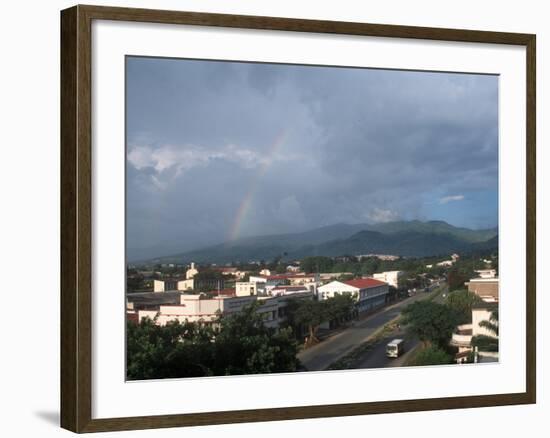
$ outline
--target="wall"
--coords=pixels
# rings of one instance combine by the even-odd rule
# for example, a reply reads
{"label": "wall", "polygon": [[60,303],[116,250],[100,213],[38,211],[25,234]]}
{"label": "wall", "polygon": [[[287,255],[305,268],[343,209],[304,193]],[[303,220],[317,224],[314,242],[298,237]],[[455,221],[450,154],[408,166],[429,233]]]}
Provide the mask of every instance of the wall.
{"label": "wall", "polygon": [[[2,381],[1,399],[4,410],[0,427],[5,436],[38,436],[46,438],[71,435],[58,428],[59,276],[59,9],[74,5],[73,1],[56,0],[44,1],[29,0],[25,2],[4,2],[2,6],[2,66],[0,88],[2,115],[2,154],[0,176],[3,205],[9,206],[10,215],[2,215],[0,231],[2,274],[16,278],[39,277],[41,287],[32,291],[10,290],[2,302],[5,307],[18,305],[23,297],[31,299],[32,307],[23,323],[17,314],[4,311],[1,326],[3,354],[0,366]],[[268,0],[264,1],[225,0],[110,0],[103,2],[90,0],[86,3],[294,17],[525,32],[538,33],[538,159],[539,165],[538,224],[550,223],[549,211],[542,199],[549,198],[550,177],[542,175],[542,170],[550,166],[549,151],[541,146],[548,143],[548,127],[541,122],[549,120],[550,94],[546,79],[550,77],[548,11],[544,9],[546,2],[531,0],[509,2],[496,0],[451,2],[394,0],[390,2]],[[534,406],[506,407],[346,418],[278,422],[267,424],[253,424],[104,434],[108,437],[208,437],[216,435],[229,438],[256,435],[264,437],[299,436],[333,437],[346,433],[358,436],[387,436],[387,426],[391,424],[391,436],[424,437],[462,437],[466,433],[482,436],[522,436],[526,430],[534,431],[547,425],[544,414],[550,409],[548,381],[541,371],[548,362],[548,349],[542,350],[542,338],[548,336],[548,325],[539,315],[539,404]],[[539,228],[538,283],[538,312],[541,316],[548,303],[541,292],[550,286],[547,276],[542,275],[547,256],[542,249],[550,245],[548,226]]]}

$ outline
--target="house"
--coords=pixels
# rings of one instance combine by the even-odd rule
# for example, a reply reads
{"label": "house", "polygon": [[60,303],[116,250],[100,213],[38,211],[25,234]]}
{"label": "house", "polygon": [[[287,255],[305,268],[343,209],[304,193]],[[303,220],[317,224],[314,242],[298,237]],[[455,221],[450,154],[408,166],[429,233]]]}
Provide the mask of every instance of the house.
{"label": "house", "polygon": [[387,283],[371,278],[362,278],[342,282],[338,281],[333,281],[322,286],[318,287],[318,295],[319,299],[327,299],[333,297],[338,294],[352,294],[356,300],[356,307],[359,313],[373,310],[381,307],[385,304],[387,295],[390,287]]}
{"label": "house", "polygon": [[389,284],[389,285],[395,287],[393,288],[398,288],[399,278],[405,273],[402,271],[385,271],[387,272],[375,273],[373,274],[373,278]]}
{"label": "house", "polygon": [[494,302],[499,300],[499,279],[495,277],[496,278],[478,278],[470,279],[469,282],[465,283],[467,286],[469,291],[474,293],[481,297],[485,301],[490,302]]}

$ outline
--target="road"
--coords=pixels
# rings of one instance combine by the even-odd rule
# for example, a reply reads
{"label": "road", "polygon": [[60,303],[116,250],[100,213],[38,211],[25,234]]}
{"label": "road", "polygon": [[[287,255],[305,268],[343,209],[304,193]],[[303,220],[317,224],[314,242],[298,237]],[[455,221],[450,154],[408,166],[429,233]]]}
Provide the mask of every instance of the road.
{"label": "road", "polygon": [[[403,331],[399,332],[395,331],[379,341],[368,351],[362,357],[354,368],[368,368],[399,367],[404,365],[420,344],[418,339]],[[404,349],[405,353],[398,358],[388,358],[385,351],[387,343],[396,338],[401,338],[405,340]],[[440,303],[444,302],[443,293],[441,293],[435,297],[434,301]],[[446,288],[442,291],[442,292],[446,292]]]}
{"label": "road", "polygon": [[320,371],[325,369],[334,362],[351,351],[364,342],[387,323],[397,317],[406,306],[416,301],[427,299],[432,293],[419,292],[414,296],[392,305],[382,310],[363,319],[355,321],[354,325],[328,338],[315,346],[302,351],[298,354],[298,358],[308,371]]}

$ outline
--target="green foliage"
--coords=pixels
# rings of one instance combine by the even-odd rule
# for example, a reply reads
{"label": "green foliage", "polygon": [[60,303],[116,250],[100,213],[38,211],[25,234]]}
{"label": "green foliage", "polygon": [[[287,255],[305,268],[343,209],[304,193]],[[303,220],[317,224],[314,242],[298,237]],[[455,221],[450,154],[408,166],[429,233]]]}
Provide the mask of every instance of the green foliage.
{"label": "green foliage", "polygon": [[419,352],[411,364],[416,366],[433,365],[440,365],[449,364],[453,363],[453,358],[446,351],[442,349],[437,347],[431,346]]}
{"label": "green foliage", "polygon": [[193,278],[196,280],[223,280],[225,279],[224,275],[220,272],[214,270],[204,269],[195,274]]}
{"label": "green foliage", "polygon": [[450,293],[449,294],[446,300],[446,304],[460,315],[459,324],[464,324],[472,322],[472,306],[479,304],[483,302],[481,298],[476,294],[472,292],[465,290],[457,290]]}
{"label": "green foliage", "polygon": [[473,272],[467,273],[454,267],[450,269],[447,275],[447,282],[450,291],[459,290],[464,288],[464,283],[470,279],[473,275]]}
{"label": "green foliage", "polygon": [[449,341],[456,326],[460,319],[460,315],[448,306],[430,301],[418,301],[406,307],[403,311],[403,323],[409,326],[409,331],[417,336],[422,342],[445,348]]}
{"label": "green foliage", "polygon": [[480,321],[479,326],[485,328],[489,331],[497,336],[498,336],[499,332],[499,315],[498,308],[491,313],[490,318],[489,320]]}
{"label": "green foliage", "polygon": [[131,380],[208,376],[217,375],[250,374],[296,371],[299,363],[296,358],[297,346],[291,329],[282,329],[278,331],[265,327],[262,316],[256,311],[257,304],[248,307],[237,313],[218,319],[217,328],[205,324],[173,321],[163,326],[157,326],[154,321],[145,318],[138,324],[127,322],[127,377]]}
{"label": "green foliage", "polygon": [[338,294],[324,301],[326,307],[325,312],[326,317],[331,321],[333,321],[337,324],[340,324],[342,321],[350,319],[352,317],[354,309],[355,299],[352,295],[348,294]]}
{"label": "green foliage", "polygon": [[349,294],[338,294],[333,297],[321,301],[313,300],[292,300],[288,302],[286,309],[287,324],[292,328],[297,337],[301,336],[305,330],[308,336],[306,341],[309,343],[317,341],[316,335],[319,325],[324,322],[330,321],[337,325],[354,317],[355,307],[355,297]]}
{"label": "green foliage", "polygon": [[329,257],[317,256],[310,257],[305,257],[301,262],[301,270],[307,273],[324,272],[331,272],[334,265],[334,261]]}
{"label": "green foliage", "polygon": [[478,335],[472,337],[471,344],[474,347],[478,347],[478,351],[495,352],[499,352],[499,343],[498,338],[493,337],[484,335]]}

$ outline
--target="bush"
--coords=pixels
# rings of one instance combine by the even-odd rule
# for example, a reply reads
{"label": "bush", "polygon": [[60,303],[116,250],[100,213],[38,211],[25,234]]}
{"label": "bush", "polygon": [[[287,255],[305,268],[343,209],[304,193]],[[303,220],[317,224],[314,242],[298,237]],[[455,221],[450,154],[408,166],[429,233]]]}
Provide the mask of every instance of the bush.
{"label": "bush", "polygon": [[451,355],[439,348],[435,347],[428,347],[420,352],[413,361],[412,365],[416,366],[433,365],[440,365],[449,364],[453,363],[453,359]]}

